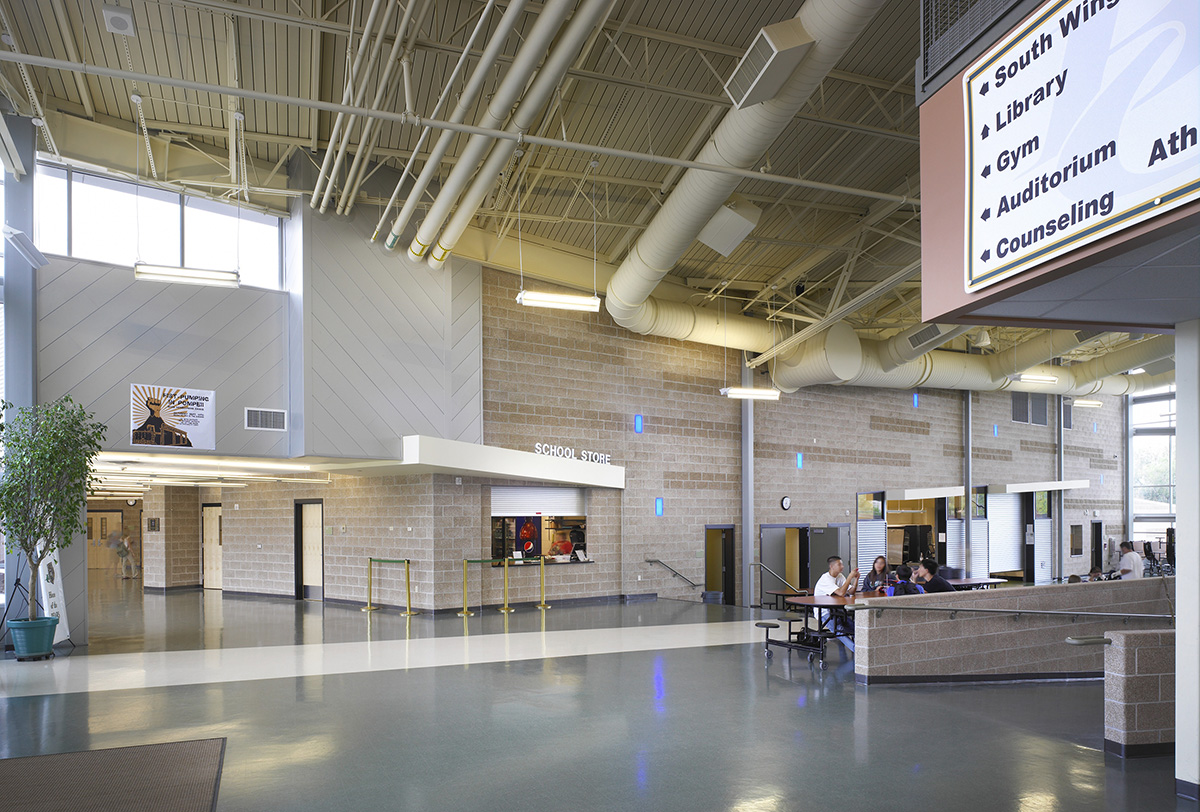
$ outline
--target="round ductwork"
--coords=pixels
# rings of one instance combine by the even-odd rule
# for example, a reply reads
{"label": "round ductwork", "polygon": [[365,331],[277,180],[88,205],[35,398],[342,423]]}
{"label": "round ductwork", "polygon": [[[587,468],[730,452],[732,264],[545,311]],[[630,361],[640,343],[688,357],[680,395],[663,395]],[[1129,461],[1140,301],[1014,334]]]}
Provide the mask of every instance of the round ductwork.
{"label": "round ductwork", "polygon": [[781,391],[789,393],[810,385],[842,383],[855,377],[860,373],[863,365],[862,343],[853,328],[843,322],[839,322],[805,342],[792,353],[774,359],[769,363],[772,379]]}

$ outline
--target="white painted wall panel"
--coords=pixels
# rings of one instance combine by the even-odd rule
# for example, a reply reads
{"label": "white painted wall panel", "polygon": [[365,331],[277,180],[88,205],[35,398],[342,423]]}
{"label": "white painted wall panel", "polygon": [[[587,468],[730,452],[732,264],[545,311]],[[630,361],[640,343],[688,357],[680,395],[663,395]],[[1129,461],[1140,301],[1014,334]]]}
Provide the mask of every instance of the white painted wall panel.
{"label": "white painted wall panel", "polygon": [[48,401],[68,393],[109,426],[105,449],[129,451],[129,387],[131,383],[174,385],[215,390],[217,402],[217,451],[222,454],[287,456],[286,434],[244,430],[243,417],[245,406],[288,409],[286,296],[282,293],[247,289],[234,290],[136,281],[130,268],[55,257],[38,275],[38,349],[39,397]]}
{"label": "white painted wall panel", "polygon": [[423,263],[414,263],[402,252],[392,254],[369,240],[376,221],[376,211],[357,211],[351,219],[315,214],[305,205],[300,216],[311,233],[305,243],[310,249],[304,295],[309,299],[305,364],[310,373],[305,400],[307,454],[398,459],[402,435],[419,434],[482,443],[482,277],[480,265],[454,258],[444,270],[434,273]]}

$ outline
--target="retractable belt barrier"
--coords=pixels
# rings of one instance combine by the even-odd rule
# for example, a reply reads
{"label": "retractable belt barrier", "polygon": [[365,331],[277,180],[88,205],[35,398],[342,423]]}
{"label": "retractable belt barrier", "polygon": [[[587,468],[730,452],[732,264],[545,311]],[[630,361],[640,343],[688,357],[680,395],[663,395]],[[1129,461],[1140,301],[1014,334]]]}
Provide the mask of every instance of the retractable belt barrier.
{"label": "retractable belt barrier", "polygon": [[405,616],[413,616],[420,613],[412,609],[411,594],[410,559],[384,559],[369,557],[368,562],[367,595],[367,603],[360,611],[368,612],[377,610],[382,607],[373,605],[373,564],[378,563],[404,564],[407,608],[401,614]]}
{"label": "retractable belt barrier", "polygon": [[[510,613],[516,610],[509,605],[509,577],[508,572],[511,559],[507,558],[500,559],[463,559],[463,608],[457,615],[461,617],[469,617],[475,615],[469,608],[468,583],[468,564],[483,564],[488,565],[501,564],[503,568],[503,590],[504,598],[503,605],[497,609],[503,613]],[[552,607],[546,603],[545,582],[545,556],[539,556],[540,592],[541,600],[535,607],[543,611]]]}

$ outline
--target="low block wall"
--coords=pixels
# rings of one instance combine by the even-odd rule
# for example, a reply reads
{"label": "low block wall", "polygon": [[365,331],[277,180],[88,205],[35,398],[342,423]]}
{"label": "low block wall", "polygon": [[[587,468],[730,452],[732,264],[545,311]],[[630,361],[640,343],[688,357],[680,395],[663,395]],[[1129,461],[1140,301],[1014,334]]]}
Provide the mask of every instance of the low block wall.
{"label": "low block wall", "polygon": [[1171,613],[1175,591],[1174,577],[1137,580],[1027,587],[873,599],[864,604],[886,611],[856,611],[856,678],[860,683],[937,682],[1053,678],[1099,678],[1105,669],[1103,646],[1071,646],[1064,642],[1067,636],[1103,635],[1112,630],[1158,630],[1170,627],[1165,620],[1132,620],[1125,624],[1120,619],[1027,615],[1022,616],[961,613],[952,618],[946,611],[887,611],[887,607],[962,607],[1013,610],[1077,610],[1085,612]]}
{"label": "low block wall", "polygon": [[1174,752],[1175,730],[1175,630],[1158,631],[1110,631],[1106,636],[1114,642],[1104,650],[1105,682],[1105,750],[1122,757],[1140,757],[1168,755]]}

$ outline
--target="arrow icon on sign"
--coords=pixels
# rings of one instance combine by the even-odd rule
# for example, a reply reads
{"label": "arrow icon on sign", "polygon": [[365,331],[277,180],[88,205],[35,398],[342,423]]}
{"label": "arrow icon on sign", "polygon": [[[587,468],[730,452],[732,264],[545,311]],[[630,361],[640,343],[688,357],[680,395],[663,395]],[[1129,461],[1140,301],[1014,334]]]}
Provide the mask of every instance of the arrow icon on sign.
{"label": "arrow icon on sign", "polygon": [[984,169],[981,173],[981,177],[987,178],[991,173],[990,165],[986,165]]}
{"label": "arrow icon on sign", "polygon": [[990,217],[990,207],[984,210],[981,215],[981,220],[987,221]]}
{"label": "arrow icon on sign", "polygon": [[989,90],[989,82],[984,82],[979,90],[979,94],[986,96]]}
{"label": "arrow icon on sign", "polygon": [[989,129],[987,125],[984,125],[983,129],[982,130],[982,138],[985,139],[987,138],[989,133]]}
{"label": "arrow icon on sign", "polygon": [[985,250],[981,256],[981,261],[987,262],[990,258],[990,249]]}

